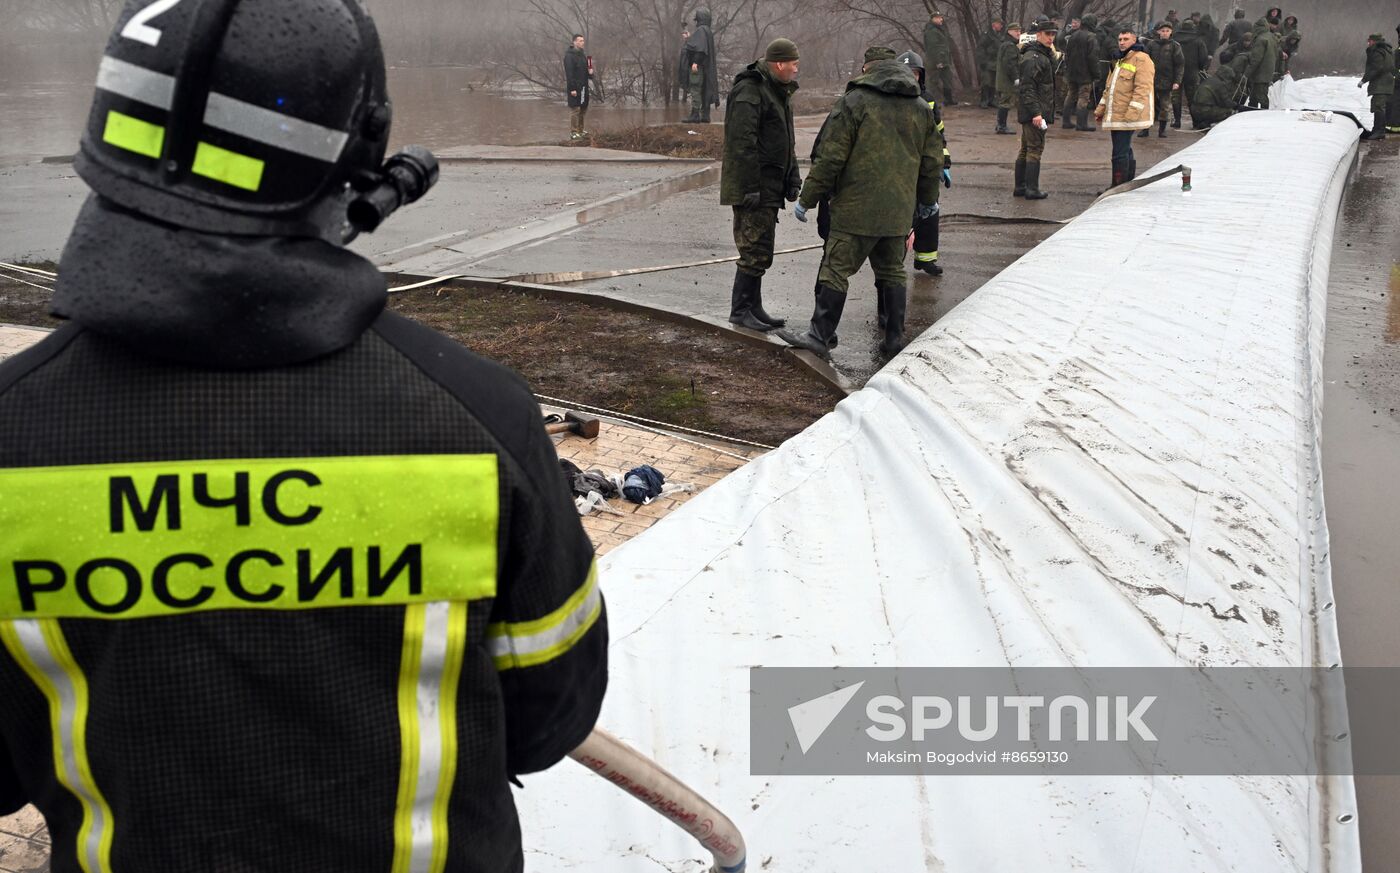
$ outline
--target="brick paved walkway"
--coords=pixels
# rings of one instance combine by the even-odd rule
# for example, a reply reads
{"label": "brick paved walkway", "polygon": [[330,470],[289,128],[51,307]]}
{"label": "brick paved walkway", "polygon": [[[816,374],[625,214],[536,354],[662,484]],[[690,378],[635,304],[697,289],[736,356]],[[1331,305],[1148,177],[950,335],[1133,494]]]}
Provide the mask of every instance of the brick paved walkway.
{"label": "brick paved walkway", "polygon": [[[625,473],[629,468],[648,463],[663,472],[668,482],[696,484],[696,491],[660,498],[643,507],[619,498],[608,502],[623,515],[594,512],[582,520],[600,556],[642,532],[699,492],[747,462],[731,455],[753,457],[760,451],[726,448],[719,450],[681,439],[623,425],[603,423],[597,440],[586,440],[573,434],[554,437],[558,454],[585,470],[597,468],[607,473]],[[48,873],[49,834],[41,816],[31,806],[12,817],[0,817],[0,873]],[[45,330],[0,324],[0,360],[19,352],[48,335]]]}

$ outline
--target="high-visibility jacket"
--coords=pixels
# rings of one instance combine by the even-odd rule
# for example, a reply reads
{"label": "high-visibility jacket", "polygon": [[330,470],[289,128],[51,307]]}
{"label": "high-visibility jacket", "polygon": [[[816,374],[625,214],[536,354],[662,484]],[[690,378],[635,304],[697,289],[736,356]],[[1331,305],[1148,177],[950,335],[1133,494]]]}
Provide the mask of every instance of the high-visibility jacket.
{"label": "high-visibility jacket", "polygon": [[[258,261],[258,240],[179,259],[202,235],[181,231],[139,240],[159,276],[134,279],[83,269],[94,228],[145,223],[109,208],[75,233],[64,262],[73,277],[55,300],[75,321],[0,366],[0,776],[0,804],[35,803],[49,825],[54,873],[250,870],[503,872],[523,869],[521,838],[508,780],[555,764],[587,736],[597,718],[606,682],[606,623],[590,545],[562,480],[535,401],[522,379],[435,332],[382,310],[383,282],[356,292],[317,285],[319,263],[352,256],[315,241],[275,241],[276,257]],[[293,263],[276,294],[237,280],[244,261],[274,270]],[[288,327],[309,309],[294,338]]]}

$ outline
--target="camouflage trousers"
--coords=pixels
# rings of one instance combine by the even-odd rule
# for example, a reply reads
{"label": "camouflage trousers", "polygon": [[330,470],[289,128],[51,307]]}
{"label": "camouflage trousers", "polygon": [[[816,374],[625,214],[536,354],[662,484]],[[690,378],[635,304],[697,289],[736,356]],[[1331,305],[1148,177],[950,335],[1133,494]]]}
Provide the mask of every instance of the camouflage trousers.
{"label": "camouflage trousers", "polygon": [[745,208],[736,205],[733,209],[733,230],[735,243],[739,256],[737,267],[738,271],[760,278],[772,264],[775,241],[775,233],[779,209],[774,207]]}
{"label": "camouflage trousers", "polygon": [[693,114],[708,120],[710,106],[705,102],[704,93],[704,71],[692,71],[690,75],[689,88],[689,97]]}
{"label": "camouflage trousers", "polygon": [[1023,160],[1029,163],[1038,163],[1041,159],[1044,149],[1046,137],[1046,131],[1041,129],[1030,122],[1021,124],[1021,145],[1017,160]]}
{"label": "camouflage trousers", "polygon": [[1084,83],[1070,86],[1071,96],[1074,100],[1074,107],[1077,112],[1095,108],[1096,104],[1094,97],[1095,85],[1091,82]]}
{"label": "camouflage trousers", "polygon": [[1270,83],[1259,82],[1257,83],[1251,83],[1249,87],[1249,104],[1264,109],[1269,109],[1269,97],[1268,95]]}
{"label": "camouflage trousers", "polygon": [[878,283],[886,283],[902,287],[907,284],[904,262],[907,234],[895,237],[860,236],[832,230],[826,242],[818,275],[818,282],[844,294],[848,291],[849,277],[855,274],[868,259]]}

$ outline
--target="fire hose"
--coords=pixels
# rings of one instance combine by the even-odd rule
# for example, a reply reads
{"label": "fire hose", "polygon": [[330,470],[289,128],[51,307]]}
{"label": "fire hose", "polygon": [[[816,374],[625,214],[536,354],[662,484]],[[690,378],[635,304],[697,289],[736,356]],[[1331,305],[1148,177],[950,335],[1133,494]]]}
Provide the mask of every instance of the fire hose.
{"label": "fire hose", "polygon": [[570,753],[571,757],[603,778],[618,786],[687,832],[714,856],[714,865],[709,873],[742,873],[746,868],[746,847],[741,834],[731,820],[696,792],[655,762],[615,737],[600,729],[595,729],[581,745]]}

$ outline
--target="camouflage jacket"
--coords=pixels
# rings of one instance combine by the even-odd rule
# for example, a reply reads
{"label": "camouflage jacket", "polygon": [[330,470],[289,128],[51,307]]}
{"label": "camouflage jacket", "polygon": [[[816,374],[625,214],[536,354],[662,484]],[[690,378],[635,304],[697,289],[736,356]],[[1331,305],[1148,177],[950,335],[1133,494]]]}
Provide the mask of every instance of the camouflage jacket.
{"label": "camouflage jacket", "polygon": [[727,99],[724,132],[725,136],[720,191],[722,205],[740,205],[748,193],[759,192],[761,207],[783,207],[785,193],[801,184],[795,152],[795,140],[790,97],[797,89],[797,82],[783,84],[773,77],[765,61],[755,61],[736,76]]}
{"label": "camouflage jacket", "polygon": [[1009,38],[1004,31],[997,31],[989,27],[979,40],[976,56],[979,68],[985,73],[990,75],[995,73],[1000,47]]}
{"label": "camouflage jacket", "polygon": [[1074,85],[1086,84],[1094,81],[1100,77],[1099,61],[1099,40],[1097,32],[1086,26],[1074,32],[1067,41],[1067,71],[1068,81]]}
{"label": "camouflage jacket", "polygon": [[1023,124],[1032,121],[1035,116],[1042,116],[1048,124],[1055,103],[1054,82],[1054,60],[1051,49],[1033,40],[1025,46],[1020,55],[1018,73],[1020,81],[1018,88],[1018,121]]}
{"label": "camouflage jacket", "polygon": [[904,236],[910,231],[916,205],[936,203],[942,165],[942,138],[938,135],[934,114],[921,95],[917,80],[907,66],[884,60],[848,84],[845,94],[836,101],[825,123],[809,174],[801,192],[800,204],[811,210],[822,197],[831,197],[831,230],[855,235],[879,237]]}
{"label": "camouflage jacket", "polygon": [[1184,75],[1186,62],[1182,46],[1174,39],[1153,39],[1146,43],[1148,55],[1152,58],[1156,72],[1154,87],[1159,90],[1168,90],[1174,85],[1180,85]]}
{"label": "camouflage jacket", "polygon": [[952,42],[946,28],[934,24],[930,21],[925,26],[923,35],[924,59],[927,71],[937,70],[940,65],[952,67]]}
{"label": "camouflage jacket", "polygon": [[1275,70],[1280,58],[1280,50],[1277,35],[1268,28],[1261,18],[1256,24],[1253,34],[1254,41],[1249,53],[1247,77],[1250,82],[1256,84],[1272,82]]}
{"label": "camouflage jacket", "polygon": [[1367,95],[1392,95],[1395,91],[1394,50],[1387,42],[1381,41],[1367,49],[1365,71],[1361,81],[1368,84]]}
{"label": "camouflage jacket", "polygon": [[996,84],[998,95],[1009,94],[1014,98],[1018,76],[1020,45],[1013,39],[1009,39],[1000,47],[998,58]]}

